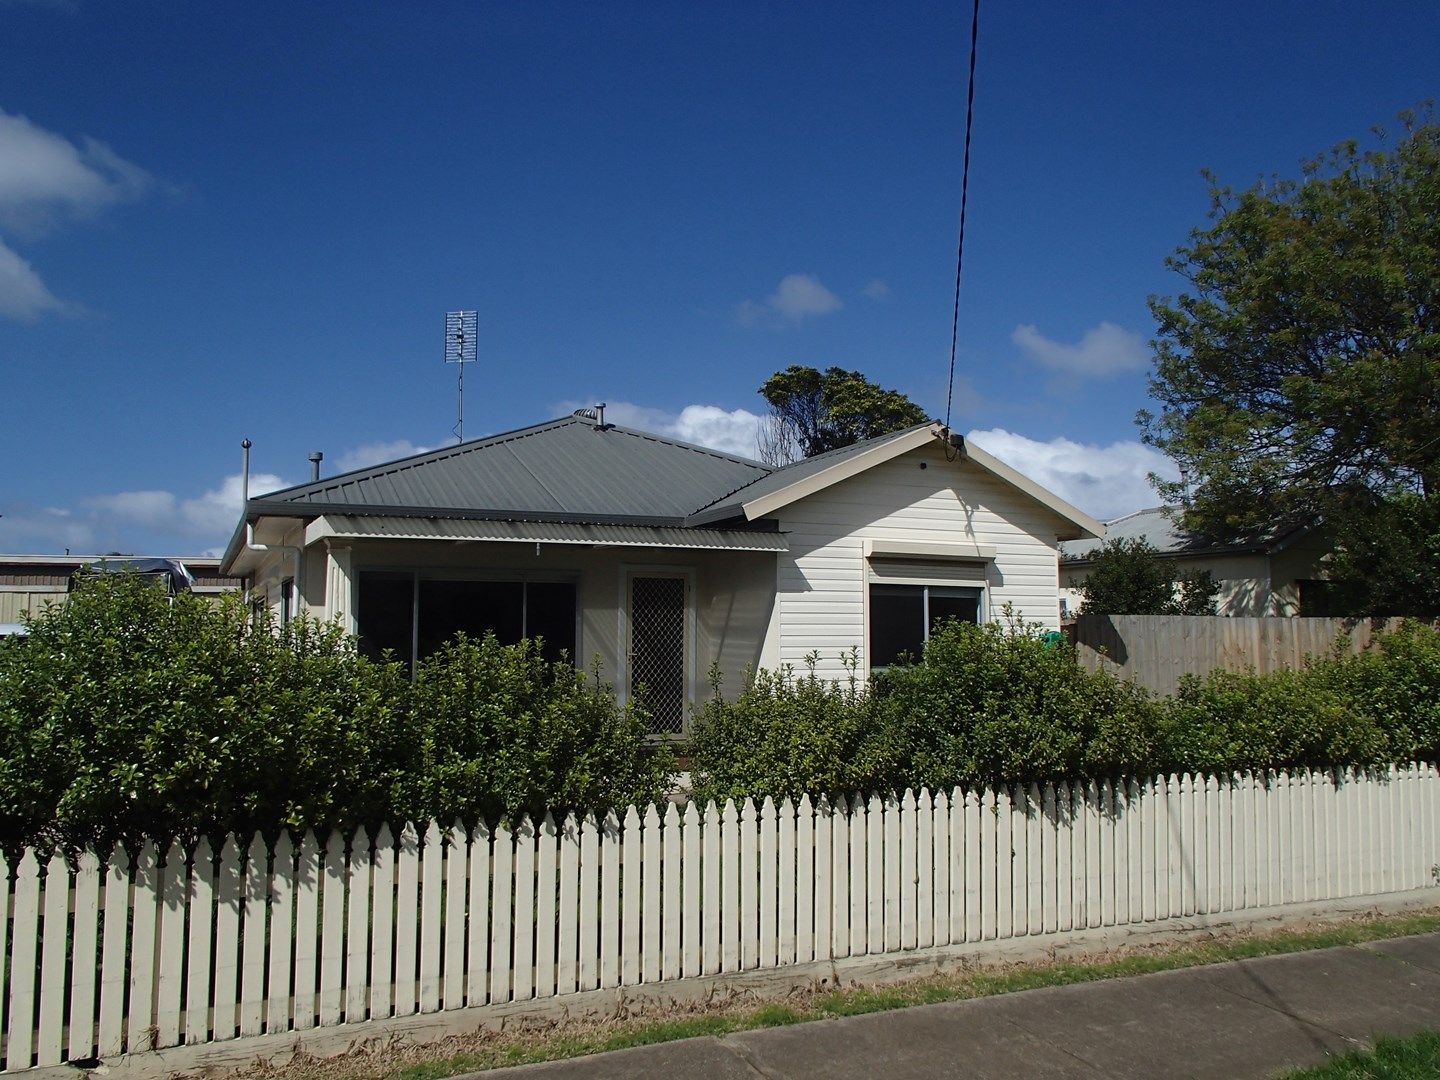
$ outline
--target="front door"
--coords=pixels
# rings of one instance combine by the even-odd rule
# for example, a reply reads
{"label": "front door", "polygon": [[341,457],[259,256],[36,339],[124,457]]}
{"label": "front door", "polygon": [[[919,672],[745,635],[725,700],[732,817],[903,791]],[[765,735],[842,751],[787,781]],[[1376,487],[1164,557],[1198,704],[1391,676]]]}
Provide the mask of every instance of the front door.
{"label": "front door", "polygon": [[632,697],[641,696],[650,714],[652,732],[662,735],[677,735],[683,733],[687,698],[687,656],[686,577],[637,575],[630,577],[629,689]]}

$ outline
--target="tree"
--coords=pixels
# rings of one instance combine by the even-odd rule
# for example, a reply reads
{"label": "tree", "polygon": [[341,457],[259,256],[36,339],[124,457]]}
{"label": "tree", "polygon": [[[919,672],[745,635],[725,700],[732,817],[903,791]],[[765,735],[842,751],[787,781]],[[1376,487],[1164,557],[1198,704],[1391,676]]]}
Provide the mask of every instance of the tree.
{"label": "tree", "polygon": [[1091,569],[1080,589],[1084,597],[1080,610],[1081,614],[1215,615],[1218,587],[1209,571],[1188,571],[1177,575],[1171,566],[1158,559],[1156,550],[1144,538],[1119,538],[1106,542],[1093,558]]}
{"label": "tree", "polygon": [[781,465],[928,421],[924,410],[899,391],[886,389],[866,379],[860,372],[831,367],[822,372],[812,367],[794,365],[769,377],[759,391],[770,407],[769,422],[759,438],[761,459],[772,465]]}
{"label": "tree", "polygon": [[1335,525],[1407,493],[1427,502],[1440,492],[1440,192],[1440,128],[1427,111],[1402,114],[1403,138],[1363,152],[1354,140],[1306,163],[1300,180],[1271,179],[1239,192],[1211,180],[1211,226],[1199,229],[1166,263],[1189,283],[1187,292],[1149,301],[1157,324],[1151,393],[1161,408],[1137,415],[1145,439],[1179,463],[1184,481],[1156,484],[1166,497],[1184,502],[1187,529],[1222,540],[1323,518]]}

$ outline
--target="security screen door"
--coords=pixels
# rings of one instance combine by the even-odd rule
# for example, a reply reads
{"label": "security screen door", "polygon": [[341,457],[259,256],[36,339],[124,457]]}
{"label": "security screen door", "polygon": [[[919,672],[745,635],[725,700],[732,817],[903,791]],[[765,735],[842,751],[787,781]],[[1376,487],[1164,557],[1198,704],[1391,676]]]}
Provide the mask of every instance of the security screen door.
{"label": "security screen door", "polygon": [[636,575],[630,578],[630,600],[629,685],[632,696],[643,691],[645,703],[651,715],[652,732],[660,735],[679,734],[683,731],[686,702],[686,578]]}

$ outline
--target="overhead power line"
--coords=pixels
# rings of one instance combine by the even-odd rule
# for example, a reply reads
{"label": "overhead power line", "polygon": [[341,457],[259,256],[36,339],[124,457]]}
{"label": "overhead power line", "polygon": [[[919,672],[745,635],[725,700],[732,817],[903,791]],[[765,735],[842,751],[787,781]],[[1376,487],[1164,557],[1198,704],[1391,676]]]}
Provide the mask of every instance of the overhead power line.
{"label": "overhead power line", "polygon": [[945,427],[948,435],[951,421],[955,367],[958,339],[958,323],[967,209],[972,133],[980,0],[973,0],[973,4],[964,142],[958,240],[957,247],[954,300],[945,421]]}

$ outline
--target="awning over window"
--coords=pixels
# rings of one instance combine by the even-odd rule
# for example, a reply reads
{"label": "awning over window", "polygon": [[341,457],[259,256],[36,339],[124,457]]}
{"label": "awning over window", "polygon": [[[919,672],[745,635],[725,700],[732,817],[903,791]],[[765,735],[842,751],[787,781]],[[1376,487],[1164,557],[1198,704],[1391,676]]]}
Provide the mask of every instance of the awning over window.
{"label": "awning over window", "polygon": [[328,537],[364,539],[487,541],[629,547],[781,552],[789,550],[785,536],[775,532],[575,523],[530,522],[389,516],[322,515],[306,528],[306,544]]}

